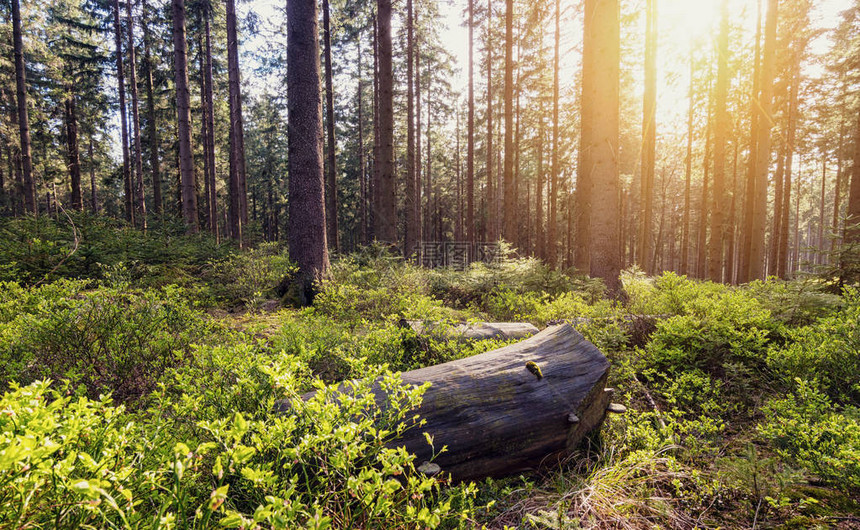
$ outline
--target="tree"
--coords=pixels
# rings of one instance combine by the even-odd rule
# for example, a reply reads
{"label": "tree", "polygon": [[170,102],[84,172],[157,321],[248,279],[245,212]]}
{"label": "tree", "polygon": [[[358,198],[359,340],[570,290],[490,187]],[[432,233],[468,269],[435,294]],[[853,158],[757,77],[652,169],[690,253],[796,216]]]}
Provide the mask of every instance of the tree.
{"label": "tree", "polygon": [[147,115],[149,134],[149,149],[150,167],[153,190],[153,208],[156,215],[160,215],[163,209],[162,188],[159,155],[159,138],[156,114],[156,105],[153,78],[154,65],[151,54],[151,39],[148,22],[149,18],[146,2],[144,2],[144,10],[142,18],[142,26],[144,46],[145,85],[147,100]]}
{"label": "tree", "polygon": [[728,62],[729,21],[728,16],[728,0],[723,0],[721,4],[721,12],[720,31],[718,39],[718,61],[717,78],[715,90],[715,121],[713,153],[714,157],[713,176],[713,185],[710,232],[708,277],[715,282],[722,282],[722,254],[724,243],[725,228],[724,222],[726,145],[730,126],[727,104],[729,79]]}
{"label": "tree", "polygon": [[504,188],[503,192],[504,202],[504,238],[511,243],[516,241],[517,226],[516,203],[514,181],[513,110],[513,16],[513,0],[506,0],[505,29],[505,52],[504,125],[505,129],[504,136],[505,147],[504,158]]}
{"label": "tree", "polygon": [[327,150],[326,179],[326,190],[325,194],[326,208],[327,241],[335,252],[339,251],[338,214],[338,194],[335,134],[334,101],[334,96],[332,74],[330,14],[329,0],[323,0],[324,55],[325,71],[326,109]]}
{"label": "tree", "polygon": [[204,159],[206,188],[209,192],[207,199],[207,216],[208,228],[218,239],[218,216],[217,205],[215,143],[214,108],[212,50],[212,44],[210,19],[212,18],[212,4],[208,0],[202,4],[203,10],[201,14],[204,24],[204,43],[202,54],[205,60],[201,74],[203,85],[202,97],[203,103],[203,116],[202,120],[206,133],[204,137]]}
{"label": "tree", "polygon": [[290,97],[288,101],[289,137],[289,256],[300,267],[294,283],[294,300],[303,306],[313,302],[314,284],[328,273],[329,264],[326,234],[323,162],[323,137],[316,0],[288,0],[287,15],[290,22],[288,33],[288,67],[287,86]]}
{"label": "tree", "polygon": [[620,62],[619,7],[618,0],[586,0],[583,45],[583,59],[582,106],[592,110],[582,116],[582,148],[585,154],[586,166],[580,175],[585,177],[582,182],[577,182],[577,190],[584,190],[589,203],[587,212],[577,220],[586,226],[583,231],[589,239],[590,276],[603,279],[610,293],[618,294],[620,287],[620,251],[617,239],[619,225],[618,162],[617,158],[619,138],[619,76]]}
{"label": "tree", "polygon": [[646,5],[645,63],[645,79],[643,113],[640,198],[641,206],[640,232],[638,256],[640,269],[653,274],[651,264],[652,249],[651,245],[655,164],[656,156],[656,85],[657,81],[656,68],[657,44],[657,0],[647,0]]}
{"label": "tree", "polygon": [[229,190],[230,198],[228,212],[231,237],[242,247],[244,239],[244,227],[248,220],[244,133],[241,99],[240,74],[238,56],[238,43],[235,4],[235,0],[227,0],[226,9],[229,96],[230,118],[229,140],[230,146],[229,181]]}
{"label": "tree", "polygon": [[[119,6],[119,0],[113,0],[113,10],[116,56],[116,74],[118,87],[120,114],[121,141],[123,161],[122,169],[126,220],[133,224],[135,220],[134,215],[134,191],[131,174],[127,121],[124,66],[122,46],[122,33]],[[174,17],[175,15],[175,5],[174,1]]]}
{"label": "tree", "polygon": [[140,120],[138,99],[136,54],[134,40],[134,22],[132,17],[131,0],[126,0],[126,15],[128,27],[129,80],[132,103],[132,137],[134,148],[134,168],[135,172],[134,191],[136,214],[136,219],[141,227],[146,230],[146,205],[143,180],[142,159],[142,148],[140,128]]}
{"label": "tree", "polygon": [[13,40],[15,67],[17,108],[18,112],[17,116],[19,132],[21,168],[24,205],[27,212],[38,215],[35,186],[32,171],[31,144],[27,101],[26,82],[26,75],[23,51],[23,41],[19,0],[12,0]]}
{"label": "tree", "polygon": [[[557,243],[558,218],[557,213],[560,139],[559,120],[560,20],[560,0],[555,0],[555,21],[553,75],[553,116],[552,132],[553,136],[549,199],[549,219],[547,231],[547,261],[551,267],[556,267],[557,261],[558,241]],[[583,271],[589,270],[591,264],[587,262],[589,236],[587,231],[588,221],[581,216],[586,215],[588,202],[588,178],[585,160],[581,157],[578,176],[585,185],[580,188],[578,181],[576,198],[577,226],[576,242],[578,246],[575,255],[575,267]],[[591,70],[585,65],[590,64],[592,57],[586,55],[583,45],[583,98],[586,93],[586,82],[592,81]],[[583,105],[581,123],[584,124],[590,119],[591,109]],[[580,141],[585,142],[586,134],[591,129],[582,124]],[[588,149],[583,142],[581,146],[581,156],[585,156]],[[589,37],[588,30],[584,30],[584,38]]]}
{"label": "tree", "polygon": [[475,116],[474,85],[474,59],[473,55],[474,9],[474,0],[468,0],[468,32],[469,36],[468,53],[468,102],[467,147],[466,210],[466,231],[468,241],[473,243],[477,240],[474,213],[475,209],[474,200],[474,162],[475,148],[474,125]]}
{"label": "tree", "polygon": [[396,200],[395,196],[393,131],[394,131],[391,19],[392,12],[391,0],[377,0],[377,27],[378,73],[378,121],[379,133],[376,164],[378,173],[375,185],[377,199],[374,210],[374,237],[381,242],[395,244],[397,240],[396,227]]}
{"label": "tree", "polygon": [[184,0],[172,0],[173,28],[173,36],[175,56],[175,77],[178,124],[177,129],[179,144],[179,159],[182,217],[188,232],[195,233],[199,230],[198,223],[196,181],[193,164],[193,154],[191,140],[190,93],[188,83],[185,8]]}
{"label": "tree", "polygon": [[413,71],[414,60],[413,29],[413,0],[407,0],[406,5],[406,68],[407,90],[407,108],[406,129],[407,145],[405,171],[406,194],[405,199],[406,218],[405,233],[404,253],[408,258],[414,252],[421,232],[420,207],[420,192],[416,178],[415,163],[415,146],[414,86]]}

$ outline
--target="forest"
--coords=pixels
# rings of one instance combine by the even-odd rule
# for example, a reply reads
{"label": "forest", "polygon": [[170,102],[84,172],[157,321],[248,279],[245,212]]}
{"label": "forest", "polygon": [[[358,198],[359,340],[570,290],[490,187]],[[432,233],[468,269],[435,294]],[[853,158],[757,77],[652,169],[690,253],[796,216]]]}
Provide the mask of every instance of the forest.
{"label": "forest", "polygon": [[860,528],[860,1],[848,0],[249,0],[0,0],[0,513],[0,528],[543,528],[547,529]]}

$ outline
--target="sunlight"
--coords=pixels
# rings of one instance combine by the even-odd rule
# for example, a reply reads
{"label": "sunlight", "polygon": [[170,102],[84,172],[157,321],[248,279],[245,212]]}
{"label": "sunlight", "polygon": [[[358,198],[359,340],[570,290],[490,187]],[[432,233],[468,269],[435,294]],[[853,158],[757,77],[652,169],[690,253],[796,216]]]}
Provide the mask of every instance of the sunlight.
{"label": "sunlight", "polygon": [[720,0],[658,0],[658,15],[661,44],[679,50],[688,50],[691,43],[699,44],[715,37],[718,30]]}

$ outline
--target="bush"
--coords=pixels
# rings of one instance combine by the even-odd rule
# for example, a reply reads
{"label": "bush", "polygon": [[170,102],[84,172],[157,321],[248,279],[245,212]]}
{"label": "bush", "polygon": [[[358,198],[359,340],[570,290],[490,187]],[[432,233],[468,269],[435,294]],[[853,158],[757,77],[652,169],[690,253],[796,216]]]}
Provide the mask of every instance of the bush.
{"label": "bush", "polygon": [[[12,381],[23,383],[46,378],[63,378],[85,385],[91,398],[103,393],[112,393],[120,402],[137,399],[153,390],[160,374],[168,368],[187,361],[191,352],[191,344],[205,339],[212,339],[217,329],[185,300],[184,292],[177,288],[140,291],[106,288],[84,291],[82,282],[67,282],[33,289],[10,288],[3,297],[0,312],[8,318],[0,324],[0,380],[5,385]],[[18,312],[1,309],[18,303]]]}
{"label": "bush", "polygon": [[210,262],[206,277],[211,281],[213,294],[223,302],[230,304],[239,304],[253,308],[257,306],[265,299],[278,295],[277,290],[282,283],[296,273],[297,267],[290,261],[287,251],[275,243],[264,243],[247,251],[233,254],[223,260]]}
{"label": "bush", "polygon": [[845,491],[860,491],[860,412],[856,408],[840,414],[831,400],[812,383],[797,379],[797,388],[789,397],[771,400],[764,409],[765,415],[770,419],[758,426],[758,432],[769,441],[780,456],[805,468],[827,483]]}

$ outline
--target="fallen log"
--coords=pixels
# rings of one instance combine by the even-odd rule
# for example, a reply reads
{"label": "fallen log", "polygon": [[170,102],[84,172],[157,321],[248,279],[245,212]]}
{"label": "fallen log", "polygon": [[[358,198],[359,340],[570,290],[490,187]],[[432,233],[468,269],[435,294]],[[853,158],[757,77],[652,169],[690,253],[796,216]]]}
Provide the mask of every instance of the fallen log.
{"label": "fallen log", "polygon": [[[506,476],[558,461],[579,445],[588,433],[600,426],[607,412],[611,393],[605,389],[610,363],[602,353],[568,324],[551,327],[524,341],[482,354],[400,374],[404,383],[415,385],[431,382],[416,413],[427,423],[422,426],[413,425],[391,445],[403,446],[416,457],[415,463],[426,473],[446,472],[456,481]],[[377,404],[386,402],[383,391],[376,385]],[[424,432],[432,436],[434,445],[429,447]],[[445,450],[433,457],[433,451],[439,452],[444,445]],[[282,411],[290,405],[278,404]]]}
{"label": "fallen log", "polygon": [[488,323],[484,322],[470,323],[466,322],[447,325],[432,321],[402,320],[399,325],[410,328],[418,335],[426,335],[439,333],[449,338],[465,341],[473,340],[501,339],[506,340],[527,338],[538,333],[539,329],[530,323],[524,322],[506,322]]}

